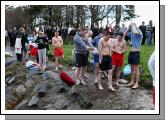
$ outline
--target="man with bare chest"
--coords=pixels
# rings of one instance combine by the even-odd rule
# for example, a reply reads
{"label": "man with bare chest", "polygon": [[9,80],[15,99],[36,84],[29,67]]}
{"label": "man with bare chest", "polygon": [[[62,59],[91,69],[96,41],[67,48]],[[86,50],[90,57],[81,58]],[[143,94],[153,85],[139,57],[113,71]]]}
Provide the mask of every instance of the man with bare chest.
{"label": "man with bare chest", "polygon": [[98,88],[101,90],[103,90],[103,88],[101,84],[101,76],[103,72],[108,71],[108,80],[109,90],[114,91],[115,91],[115,90],[112,85],[112,72],[111,55],[110,51],[111,53],[111,47],[109,42],[110,34],[106,32],[105,31],[104,37],[99,40],[99,44],[98,48],[99,52],[99,61],[100,59],[99,64],[100,70],[97,85],[98,83]]}
{"label": "man with bare chest", "polygon": [[123,66],[124,54],[124,53],[127,49],[126,41],[123,39],[123,33],[121,32],[119,33],[117,33],[116,38],[113,42],[112,45],[112,49],[113,53],[112,56],[112,64],[113,68],[116,68],[116,84],[119,85],[120,71],[121,67]]}

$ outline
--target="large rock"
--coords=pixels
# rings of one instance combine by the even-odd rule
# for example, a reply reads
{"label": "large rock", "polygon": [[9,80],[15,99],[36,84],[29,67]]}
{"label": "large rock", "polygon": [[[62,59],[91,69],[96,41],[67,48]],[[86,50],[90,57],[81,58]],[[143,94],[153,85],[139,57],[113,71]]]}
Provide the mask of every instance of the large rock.
{"label": "large rock", "polygon": [[25,86],[29,88],[29,87],[33,86],[34,81],[30,79],[26,81]]}
{"label": "large rock", "polygon": [[20,96],[24,94],[26,90],[24,86],[25,85],[20,85],[15,89],[17,90],[15,90],[17,95]]}
{"label": "large rock", "polygon": [[43,82],[39,84],[38,87],[38,96],[41,97],[45,97],[46,94],[48,89],[48,82]]}
{"label": "large rock", "polygon": [[29,108],[30,107],[37,106],[37,104],[39,100],[40,99],[36,96],[33,96],[29,102],[28,103]]}
{"label": "large rock", "polygon": [[15,77],[12,77],[8,82],[8,84],[10,84],[14,82],[15,82]]}
{"label": "large rock", "polygon": [[12,87],[5,87],[5,101],[8,102],[14,100],[14,97],[12,93]]}
{"label": "large rock", "polygon": [[14,110],[18,110],[22,108],[20,107],[22,107],[28,103],[28,99],[26,99],[20,102],[20,103],[15,106]]}

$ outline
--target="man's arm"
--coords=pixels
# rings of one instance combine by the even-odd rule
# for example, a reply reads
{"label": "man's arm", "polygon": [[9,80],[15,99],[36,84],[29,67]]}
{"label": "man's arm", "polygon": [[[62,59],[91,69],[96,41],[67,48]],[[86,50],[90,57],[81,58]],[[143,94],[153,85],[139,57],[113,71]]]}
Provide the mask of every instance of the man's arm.
{"label": "man's arm", "polygon": [[122,51],[120,52],[123,53],[127,50],[127,45],[125,39],[124,42],[124,47]]}
{"label": "man's arm", "polygon": [[61,45],[60,43],[61,47],[63,44],[63,40],[61,36],[60,37]]}
{"label": "man's arm", "polygon": [[99,42],[98,46],[99,58],[102,59],[102,45],[103,39],[100,39]]}

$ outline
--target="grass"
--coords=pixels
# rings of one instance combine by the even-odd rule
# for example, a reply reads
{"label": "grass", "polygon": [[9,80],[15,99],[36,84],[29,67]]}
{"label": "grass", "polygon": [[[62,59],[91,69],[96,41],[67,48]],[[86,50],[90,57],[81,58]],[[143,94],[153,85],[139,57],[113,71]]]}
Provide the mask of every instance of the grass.
{"label": "grass", "polygon": [[[144,69],[144,73],[142,74],[141,81],[151,81],[152,78],[151,77],[150,73],[148,69],[148,62],[149,58],[154,50],[154,45],[149,46],[145,45],[141,47],[140,58],[140,64],[143,69]],[[66,45],[63,45],[64,53],[65,54],[64,57],[64,65],[72,64],[72,50],[74,46],[70,44]],[[130,50],[130,46],[128,46],[128,50],[125,52],[124,59],[124,66],[128,64],[128,57]],[[50,45],[50,51],[53,55],[53,47],[54,46]],[[92,59],[91,56],[90,59]]]}

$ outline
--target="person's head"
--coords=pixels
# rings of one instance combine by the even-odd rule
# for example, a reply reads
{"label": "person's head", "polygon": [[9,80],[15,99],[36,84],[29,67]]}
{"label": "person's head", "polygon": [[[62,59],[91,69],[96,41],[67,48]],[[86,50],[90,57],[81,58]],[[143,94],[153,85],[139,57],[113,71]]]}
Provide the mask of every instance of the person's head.
{"label": "person's head", "polygon": [[48,29],[51,29],[51,26],[48,26]]}
{"label": "person's head", "polygon": [[85,36],[87,32],[87,28],[83,27],[80,27],[79,30],[80,35],[84,37]]}
{"label": "person's head", "polygon": [[20,27],[19,31],[22,33],[26,32],[24,31],[26,30],[22,27]]}
{"label": "person's head", "polygon": [[104,32],[104,38],[106,42],[107,40],[108,42],[109,38],[111,38],[111,36],[109,32],[107,31]]}
{"label": "person's head", "polygon": [[34,29],[32,32],[33,37],[34,36],[36,35],[36,31]]}
{"label": "person's head", "polygon": [[14,27],[13,30],[16,30],[16,27]]}
{"label": "person's head", "polygon": [[59,32],[57,31],[55,31],[54,34],[56,37],[59,36]]}
{"label": "person's head", "polygon": [[151,21],[150,19],[149,24],[152,25],[152,20]]}
{"label": "person's head", "polygon": [[86,35],[88,37],[92,37],[93,33],[91,30],[87,32]]}
{"label": "person's head", "polygon": [[69,36],[75,36],[76,32],[76,31],[77,30],[73,29],[69,32]]}
{"label": "person's head", "polygon": [[102,29],[99,33],[100,38],[104,37],[104,35],[105,31],[103,30]]}
{"label": "person's head", "polygon": [[120,42],[123,38],[124,34],[121,32],[118,32],[116,35],[116,37]]}
{"label": "person's head", "polygon": [[143,27],[145,24],[144,20],[142,23]]}
{"label": "person's head", "polygon": [[39,31],[39,37],[43,37],[44,35],[44,34],[40,29]]}

